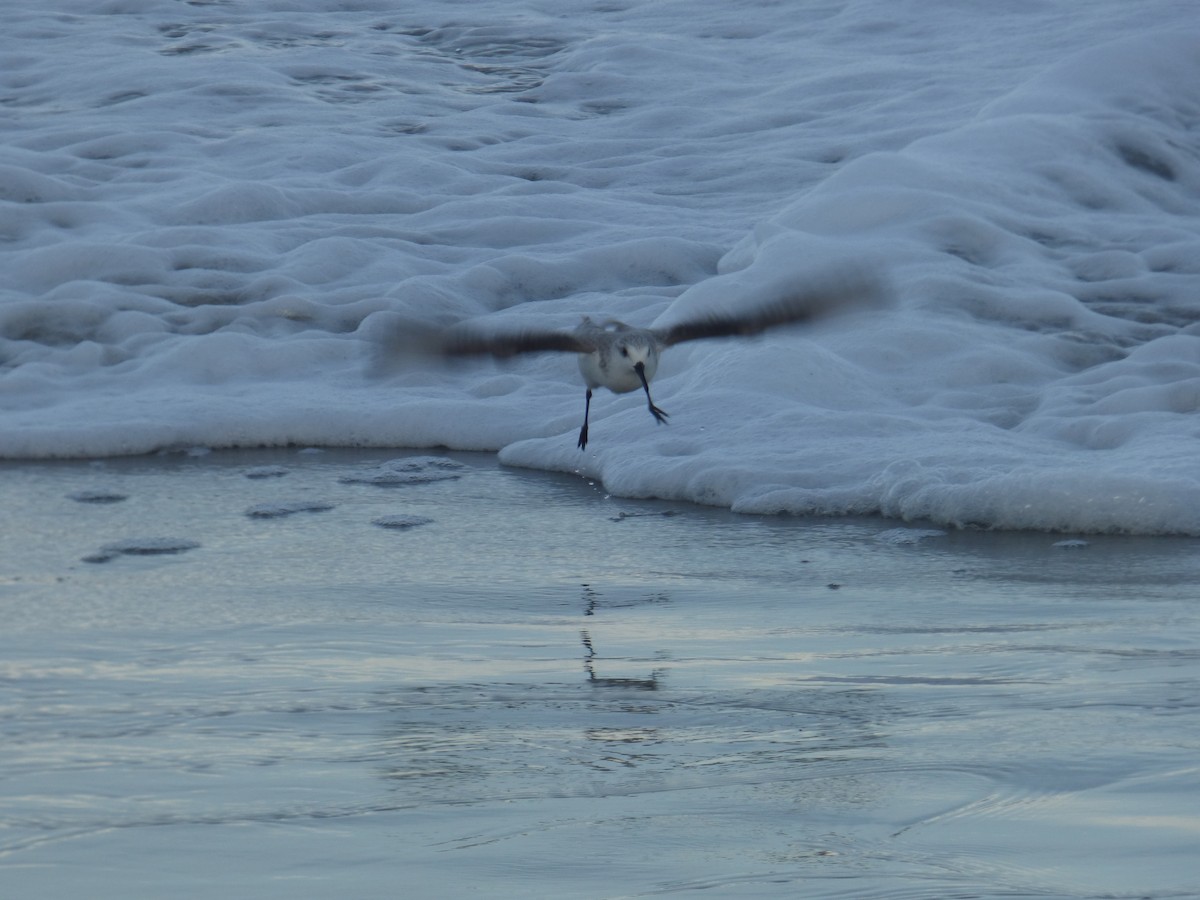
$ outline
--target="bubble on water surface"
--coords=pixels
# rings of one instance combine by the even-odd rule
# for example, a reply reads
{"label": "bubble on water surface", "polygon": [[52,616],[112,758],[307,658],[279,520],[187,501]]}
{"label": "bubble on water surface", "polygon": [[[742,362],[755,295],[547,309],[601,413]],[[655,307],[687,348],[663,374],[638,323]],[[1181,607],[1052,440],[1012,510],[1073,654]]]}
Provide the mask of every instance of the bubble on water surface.
{"label": "bubble on water surface", "polygon": [[432,523],[433,519],[424,516],[405,514],[392,514],[375,518],[371,523],[380,527],[391,529],[404,530]]}
{"label": "bubble on water surface", "polygon": [[79,503],[94,504],[108,504],[121,502],[128,499],[128,495],[119,491],[106,489],[86,489],[70,493],[66,497]]}
{"label": "bubble on water surface", "polygon": [[334,508],[333,504],[320,501],[290,501],[292,502],[265,503],[252,506],[246,510],[246,515],[251,518],[264,519],[281,518],[304,512],[321,512],[330,510]]}
{"label": "bubble on water surface", "polygon": [[202,546],[197,542],[189,539],[166,537],[145,537],[127,539],[103,545],[99,552],[82,558],[85,562],[98,563],[108,562],[122,555],[139,556],[170,555],[185,552]]}
{"label": "bubble on water surface", "polygon": [[348,484],[400,485],[419,484],[460,478],[465,466],[449,458],[423,456],[390,460],[370,469],[342,476],[338,481]]}

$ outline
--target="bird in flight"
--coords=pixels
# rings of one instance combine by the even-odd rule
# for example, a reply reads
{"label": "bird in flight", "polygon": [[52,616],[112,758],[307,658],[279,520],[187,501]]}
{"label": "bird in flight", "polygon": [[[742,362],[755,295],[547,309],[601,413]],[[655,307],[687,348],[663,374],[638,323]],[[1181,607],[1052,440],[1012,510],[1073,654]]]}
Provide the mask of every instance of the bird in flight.
{"label": "bird in flight", "polygon": [[572,331],[531,328],[504,330],[489,329],[472,320],[450,326],[433,338],[433,352],[446,357],[491,356],[501,358],[540,352],[569,352],[578,354],[579,369],[586,386],[584,420],[576,443],[582,451],[588,444],[590,404],[594,390],[604,387],[617,394],[644,390],[649,411],[657,423],[665,424],[669,415],[655,404],[649,390],[663,350],[677,344],[701,339],[756,335],[772,328],[801,323],[812,323],[843,311],[882,306],[883,287],[874,275],[863,274],[832,279],[782,295],[777,299],[733,311],[712,312],[665,327],[638,328],[613,319],[598,323],[587,317]]}

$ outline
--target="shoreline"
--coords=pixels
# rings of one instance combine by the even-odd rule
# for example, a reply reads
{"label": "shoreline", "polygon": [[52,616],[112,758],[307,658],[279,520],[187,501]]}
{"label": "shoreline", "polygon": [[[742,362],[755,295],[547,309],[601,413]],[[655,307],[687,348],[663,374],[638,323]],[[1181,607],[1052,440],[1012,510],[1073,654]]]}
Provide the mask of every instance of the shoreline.
{"label": "shoreline", "polygon": [[1081,546],[1044,533],[948,532],[878,520],[788,520],[660,501],[620,500],[580,477],[506,469],[491,455],[347,451],[310,454],[253,452],[98,463],[1,464],[10,518],[24,527],[0,548],[0,676],[6,681],[0,795],[13,824],[0,838],[0,879],[28,897],[90,892],[99,900],[136,895],[326,897],[332,884],[359,897],[390,897],[400,872],[417,896],[450,896],[486,884],[493,896],[609,897],[670,889],[683,896],[758,896],[767,882],[815,896],[969,893],[982,898],[1133,892],[1154,897],[1200,890],[1192,849],[1195,819],[1200,559],[1192,539],[1100,536]]}

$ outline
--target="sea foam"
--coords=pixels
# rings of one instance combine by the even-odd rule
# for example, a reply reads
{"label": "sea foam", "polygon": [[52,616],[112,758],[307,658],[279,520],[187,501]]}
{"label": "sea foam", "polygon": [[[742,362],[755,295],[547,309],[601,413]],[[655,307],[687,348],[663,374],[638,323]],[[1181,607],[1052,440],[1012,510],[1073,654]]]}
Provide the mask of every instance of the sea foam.
{"label": "sea foam", "polygon": [[[507,464],[582,473],[619,495],[687,500],[756,513],[874,513],[943,525],[1199,535],[1200,259],[1200,39],[1189,3],[1054,5],[1012,14],[861,3],[792,21],[775,10],[730,10],[718,2],[559,13],[480,4],[470,24],[449,4],[402,14],[381,3],[332,12],[316,2],[248,10],[144,0],[13,11],[0,44],[9,65],[0,84],[6,133],[0,152],[0,457],[95,457],[183,446],[362,446],[498,450]],[[748,302],[835,264],[885,272],[895,304],[811,330],[672,348],[654,386],[672,425],[657,428],[630,397],[597,396],[587,453],[574,447],[584,399],[572,358],[552,356],[468,367],[378,366],[372,351],[387,334],[479,316],[570,328],[584,314],[645,325]]]}

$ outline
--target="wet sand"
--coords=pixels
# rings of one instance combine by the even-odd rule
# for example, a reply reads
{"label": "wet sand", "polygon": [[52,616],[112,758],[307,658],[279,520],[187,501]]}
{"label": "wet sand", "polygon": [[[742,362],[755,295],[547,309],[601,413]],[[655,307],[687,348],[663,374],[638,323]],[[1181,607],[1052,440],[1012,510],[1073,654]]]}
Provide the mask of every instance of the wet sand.
{"label": "wet sand", "polygon": [[890,521],[757,518],[676,503],[615,499],[584,479],[504,468],[484,454],[264,451],[167,455],[95,462],[0,464],[6,523],[0,553],[0,703],[0,882],[10,896],[353,897],[531,896],[1164,897],[1200,894],[1200,764],[1200,554],[1197,540],[946,531]]}

